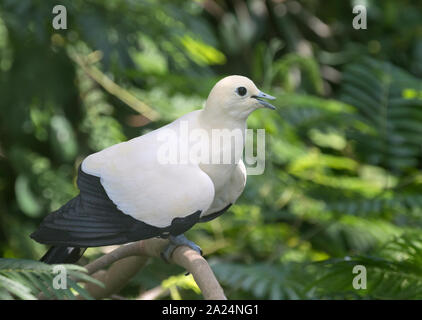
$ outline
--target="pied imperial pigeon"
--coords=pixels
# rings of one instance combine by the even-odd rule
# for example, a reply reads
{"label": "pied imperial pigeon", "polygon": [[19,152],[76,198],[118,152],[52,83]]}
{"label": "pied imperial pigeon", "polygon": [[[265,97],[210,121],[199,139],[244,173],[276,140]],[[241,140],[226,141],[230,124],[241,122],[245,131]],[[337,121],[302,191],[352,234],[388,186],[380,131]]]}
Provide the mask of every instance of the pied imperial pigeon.
{"label": "pied imperial pigeon", "polygon": [[[162,255],[165,260],[169,260],[173,251],[177,246],[186,245],[202,253],[198,246],[184,237],[183,233],[193,227],[196,223],[210,221],[223,213],[233,204],[243,191],[246,181],[246,171],[242,158],[247,118],[251,112],[259,108],[275,108],[264,99],[276,99],[260,91],[250,79],[242,76],[228,76],[219,81],[212,89],[203,108],[186,114],[165,126],[133,139],[112,146],[86,157],[81,164],[78,171],[77,183],[80,193],[60,208],[46,216],[39,227],[31,236],[35,241],[52,246],[40,260],[49,263],[73,263],[78,261],[87,247],[92,247],[122,244],[155,237],[167,238],[169,243]],[[223,143],[215,143],[213,131],[223,130],[240,142],[240,148],[234,144],[232,139],[223,139]],[[202,156],[192,157],[193,141],[195,136],[209,136],[208,144],[204,142],[194,150],[200,150]],[[169,139],[178,156],[166,160],[164,155],[172,153],[168,149]],[[220,161],[229,152],[229,161]]]}

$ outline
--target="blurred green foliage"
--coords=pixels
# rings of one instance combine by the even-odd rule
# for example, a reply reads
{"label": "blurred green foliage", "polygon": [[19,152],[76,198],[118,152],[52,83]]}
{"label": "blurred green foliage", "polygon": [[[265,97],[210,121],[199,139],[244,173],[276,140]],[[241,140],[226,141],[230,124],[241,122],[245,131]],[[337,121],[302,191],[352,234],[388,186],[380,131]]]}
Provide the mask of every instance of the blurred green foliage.
{"label": "blurred green foliage", "polygon": [[[215,82],[227,74],[241,74],[250,77],[260,88],[276,96],[277,112],[258,111],[248,120],[251,128],[265,128],[267,141],[266,170],[262,176],[249,176],[246,190],[235,206],[219,219],[197,226],[188,233],[204,250],[229,298],[308,299],[365,299],[422,299],[422,234],[420,230],[422,211],[422,3],[418,1],[371,0],[361,1],[309,0],[298,1],[252,0],[246,1],[206,0],[190,1],[116,0],[62,1],[68,12],[68,29],[56,31],[51,27],[53,0],[3,0],[0,4],[0,253],[5,258],[38,259],[46,248],[28,238],[43,218],[78,193],[75,180],[77,165],[89,154],[159,127],[185,113],[200,107]],[[153,261],[136,276],[119,295],[133,299],[146,290],[162,286],[165,298],[200,298],[197,288],[179,267]],[[354,30],[352,7],[357,4],[367,5],[368,30]],[[367,290],[353,290],[353,265],[367,266]],[[153,121],[132,109],[128,97],[137,98],[145,109],[159,114]],[[101,255],[101,249],[89,249],[85,259]],[[75,56],[84,60],[77,64]]]}

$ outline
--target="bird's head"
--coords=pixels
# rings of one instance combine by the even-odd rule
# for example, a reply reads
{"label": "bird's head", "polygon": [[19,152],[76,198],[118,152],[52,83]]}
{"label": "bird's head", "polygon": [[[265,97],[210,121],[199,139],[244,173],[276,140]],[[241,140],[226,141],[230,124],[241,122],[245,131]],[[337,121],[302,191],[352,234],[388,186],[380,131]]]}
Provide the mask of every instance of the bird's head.
{"label": "bird's head", "polygon": [[264,108],[275,109],[275,107],[263,99],[273,100],[276,98],[263,92],[261,92],[251,80],[243,76],[234,75],[223,78],[214,85],[208,97],[205,108],[215,114],[216,112],[224,116],[230,116],[239,119],[246,119],[250,113],[259,108]]}

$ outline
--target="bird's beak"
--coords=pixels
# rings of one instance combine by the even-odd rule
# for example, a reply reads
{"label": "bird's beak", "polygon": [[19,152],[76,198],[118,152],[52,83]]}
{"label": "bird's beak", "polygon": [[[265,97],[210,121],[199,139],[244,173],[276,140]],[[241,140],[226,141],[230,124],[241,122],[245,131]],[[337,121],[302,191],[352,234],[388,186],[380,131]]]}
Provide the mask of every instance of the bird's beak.
{"label": "bird's beak", "polygon": [[266,108],[268,108],[274,110],[276,109],[275,106],[274,106],[268,102],[261,99],[267,99],[272,100],[276,99],[276,98],[272,96],[261,91],[258,91],[260,92],[256,95],[253,95],[252,98],[254,98],[262,105]]}

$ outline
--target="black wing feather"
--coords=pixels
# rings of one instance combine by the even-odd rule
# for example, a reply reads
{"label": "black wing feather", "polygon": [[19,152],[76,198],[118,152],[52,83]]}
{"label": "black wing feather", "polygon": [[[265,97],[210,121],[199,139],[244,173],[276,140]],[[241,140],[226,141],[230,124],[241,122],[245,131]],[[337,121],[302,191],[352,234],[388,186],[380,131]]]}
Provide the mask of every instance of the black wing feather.
{"label": "black wing feather", "polygon": [[186,231],[199,221],[201,210],[182,218],[175,218],[169,227],[161,228],[140,221],[120,211],[107,195],[98,177],[84,173],[79,166],[77,184],[80,190],[80,194],[68,202],[58,210],[48,215],[41,224],[38,230],[30,235],[33,239],[41,243],[53,245],[87,247],[121,244],[159,236],[166,237],[170,234],[177,235]]}
{"label": "black wing feather", "polygon": [[201,223],[210,221],[218,217],[228,210],[231,206],[233,204],[229,203],[228,205],[219,211],[202,217],[199,220]]}

